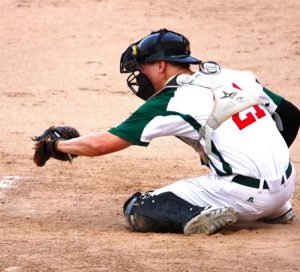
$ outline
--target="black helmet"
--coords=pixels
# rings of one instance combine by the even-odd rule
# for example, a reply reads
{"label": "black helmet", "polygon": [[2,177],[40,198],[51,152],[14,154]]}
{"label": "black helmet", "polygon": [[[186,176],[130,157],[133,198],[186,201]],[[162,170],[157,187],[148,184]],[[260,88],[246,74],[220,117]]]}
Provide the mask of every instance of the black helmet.
{"label": "black helmet", "polygon": [[121,73],[127,73],[137,71],[139,64],[152,62],[160,60],[165,60],[171,62],[181,63],[196,64],[200,64],[201,61],[191,56],[190,48],[190,44],[187,38],[180,34],[166,29],[161,29],[161,30],[154,32],[135,43],[130,45],[125,51],[122,55],[120,63],[120,69]]}

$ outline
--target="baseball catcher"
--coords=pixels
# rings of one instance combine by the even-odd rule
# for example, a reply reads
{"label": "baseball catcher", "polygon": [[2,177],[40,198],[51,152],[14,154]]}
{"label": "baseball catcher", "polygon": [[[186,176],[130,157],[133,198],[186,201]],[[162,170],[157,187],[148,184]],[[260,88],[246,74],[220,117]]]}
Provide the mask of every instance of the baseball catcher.
{"label": "baseball catcher", "polygon": [[40,167],[44,166],[47,161],[52,158],[63,161],[68,161],[71,163],[73,158],[77,157],[77,155],[64,153],[57,150],[56,147],[58,140],[66,140],[78,137],[80,136],[79,132],[75,128],[67,126],[63,126],[59,127],[51,126],[46,130],[39,136],[34,137],[31,139],[35,142],[34,149],[34,155],[33,159],[36,165]]}
{"label": "baseball catcher", "polygon": [[[120,58],[120,72],[128,74],[127,85],[144,103],[125,120],[120,124],[102,133],[95,133],[79,137],[78,132],[66,127],[51,127],[40,136],[34,138],[36,143],[34,161],[39,166],[43,166],[50,157],[71,161],[76,155],[85,156],[100,156],[127,148],[132,145],[147,146],[156,138],[167,136],[175,136],[198,152],[202,163],[210,168],[210,173],[191,178],[187,178],[149,192],[136,192],[124,203],[124,216],[131,230],[143,232],[174,232],[188,234],[205,232],[210,235],[220,231],[235,222],[251,222],[262,220],[274,223],[290,223],[295,216],[292,204],[292,196],[295,188],[296,172],[290,159],[289,148],[297,137],[300,121],[300,113],[297,107],[279,95],[269,90],[258,81],[252,72],[223,68],[215,62],[204,62],[191,55],[189,40],[181,34],[165,29],[161,29],[128,46]],[[197,66],[197,71],[192,70],[191,65]]]}

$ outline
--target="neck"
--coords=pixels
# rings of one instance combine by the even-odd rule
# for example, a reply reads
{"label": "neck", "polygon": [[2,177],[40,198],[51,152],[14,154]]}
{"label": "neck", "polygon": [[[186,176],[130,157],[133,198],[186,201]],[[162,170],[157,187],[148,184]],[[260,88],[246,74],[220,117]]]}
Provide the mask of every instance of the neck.
{"label": "neck", "polygon": [[154,82],[152,82],[156,92],[157,92],[163,88],[167,82],[169,80],[173,77],[179,74],[193,74],[193,72],[190,68],[186,68],[182,66],[178,65],[175,65],[169,62],[164,61],[161,61],[157,62],[158,71],[157,76]]}
{"label": "neck", "polygon": [[177,67],[172,66],[172,68],[176,68],[175,69],[171,69],[166,71],[165,75],[165,79],[163,83],[162,87],[173,77],[179,74],[193,74],[193,71],[190,69],[185,69]]}
{"label": "neck", "polygon": [[182,69],[173,69],[175,70],[171,72],[169,71],[166,73],[163,81],[161,81],[161,85],[156,89],[155,94],[160,92],[169,81],[175,76],[181,74],[188,74],[190,75],[194,73],[191,69],[184,69],[180,68]]}

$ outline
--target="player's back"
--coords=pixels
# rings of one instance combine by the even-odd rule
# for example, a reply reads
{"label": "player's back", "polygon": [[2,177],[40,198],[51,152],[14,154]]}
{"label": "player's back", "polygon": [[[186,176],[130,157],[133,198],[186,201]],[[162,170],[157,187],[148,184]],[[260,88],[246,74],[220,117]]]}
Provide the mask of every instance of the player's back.
{"label": "player's back", "polygon": [[[263,88],[256,80],[253,74],[249,72],[237,71],[224,69],[219,73],[217,85],[213,78],[209,75],[204,75],[204,81],[208,81],[205,77],[211,81],[212,87],[216,86],[223,85],[221,101],[230,100],[231,96],[237,96],[243,92],[248,93],[260,102],[258,103],[254,102],[248,107],[234,114],[219,125],[212,133],[211,138],[213,145],[213,153],[210,157],[212,163],[223,172],[230,171],[235,174],[239,174],[261,178],[268,178],[272,179],[282,175],[289,163],[289,150],[274,121],[271,115],[267,109],[267,106],[273,103],[270,97],[264,92]],[[218,110],[226,112],[227,108],[230,104],[225,104]],[[215,99],[215,106],[216,108],[216,96]]]}
{"label": "player's back", "polygon": [[288,166],[289,158],[289,150],[284,140],[278,130],[274,121],[266,109],[258,105],[254,106],[235,115],[227,120],[213,133],[212,138],[214,143],[215,153],[221,154],[223,161],[219,157],[214,154],[211,159],[222,169],[224,162],[229,164],[233,173],[260,178],[267,178],[272,179],[282,175]]}

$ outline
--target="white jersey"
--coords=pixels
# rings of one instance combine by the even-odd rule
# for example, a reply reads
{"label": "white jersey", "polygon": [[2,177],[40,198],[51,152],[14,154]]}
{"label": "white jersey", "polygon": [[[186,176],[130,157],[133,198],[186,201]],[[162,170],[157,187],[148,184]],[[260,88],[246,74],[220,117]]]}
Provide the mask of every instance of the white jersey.
{"label": "white jersey", "polygon": [[[209,165],[212,171],[219,176],[226,176],[238,174],[257,178],[276,179],[284,173],[289,163],[289,150],[276,125],[270,114],[275,111],[282,98],[272,93],[259,84],[252,73],[225,69],[221,69],[219,75],[222,79],[224,98],[236,93],[245,91],[250,92],[261,101],[263,105],[255,104],[227,118],[215,128],[211,135],[211,152],[208,156]],[[147,146],[152,139],[164,136],[177,136],[200,152],[206,149],[207,143],[199,131],[206,123],[211,114],[215,104],[212,88],[216,87],[210,75],[200,71],[192,75],[180,75],[171,79],[162,90],[152,97],[146,102],[124,122],[118,126],[110,130],[110,132],[137,145]]]}

